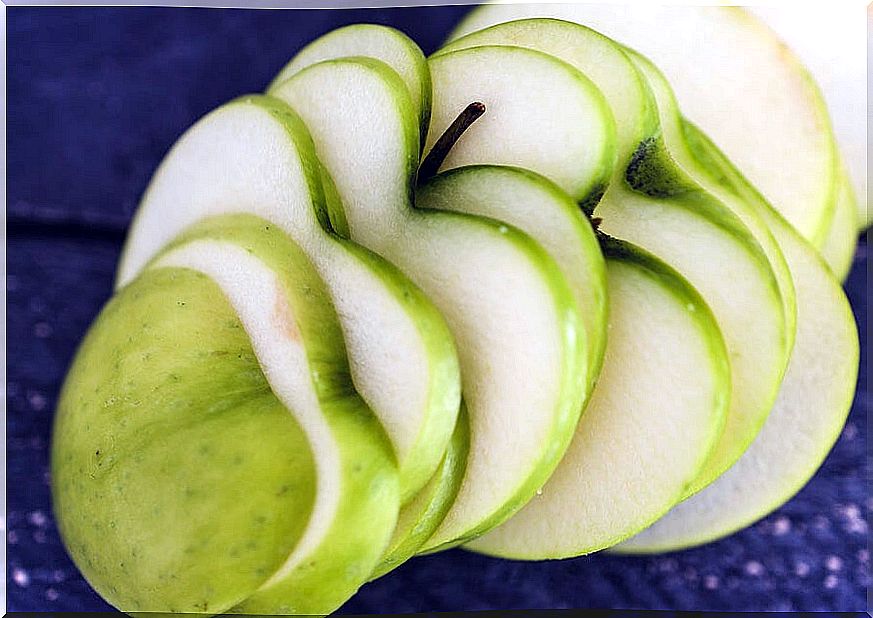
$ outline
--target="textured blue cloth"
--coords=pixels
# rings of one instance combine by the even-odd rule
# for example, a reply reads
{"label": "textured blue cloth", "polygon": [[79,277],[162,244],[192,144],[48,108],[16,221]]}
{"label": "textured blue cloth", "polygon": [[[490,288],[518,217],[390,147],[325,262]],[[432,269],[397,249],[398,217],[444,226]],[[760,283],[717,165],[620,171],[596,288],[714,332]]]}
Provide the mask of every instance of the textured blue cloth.
{"label": "textured blue cloth", "polygon": [[[392,24],[408,33],[429,53],[464,12],[464,7],[338,11],[268,11],[180,9],[100,9],[8,8],[8,81],[7,476],[8,608],[15,611],[110,610],[83,580],[61,546],[51,513],[48,462],[51,423],[60,385],[77,343],[111,292],[113,274],[125,229],[149,177],[171,143],[198,117],[233,97],[262,89],[299,46],[338,25],[362,21]],[[525,608],[653,608],[699,610],[863,610],[869,582],[868,517],[873,505],[866,488],[867,414],[873,400],[866,390],[867,350],[862,350],[862,383],[846,429],[821,470],[796,498],[763,521],[721,542],[676,554],[645,558],[598,555],[563,561],[524,563],[492,559],[458,550],[414,560],[360,591],[343,610],[356,613]],[[862,342],[867,340],[866,244],[861,245],[847,286],[861,329]]]}

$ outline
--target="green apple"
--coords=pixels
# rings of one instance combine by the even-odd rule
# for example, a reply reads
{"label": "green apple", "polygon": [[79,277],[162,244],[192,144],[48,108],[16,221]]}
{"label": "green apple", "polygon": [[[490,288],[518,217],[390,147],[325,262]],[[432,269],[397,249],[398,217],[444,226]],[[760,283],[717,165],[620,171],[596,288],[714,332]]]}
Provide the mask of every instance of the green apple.
{"label": "green apple", "polygon": [[[498,524],[531,497],[557,465],[581,411],[586,389],[586,345],[583,321],[570,288],[556,264],[536,242],[509,224],[463,213],[418,209],[411,204],[419,151],[419,121],[403,81],[389,66],[375,59],[352,58],[327,61],[310,66],[270,91],[298,112],[313,136],[318,156],[334,180],[345,209],[351,238],[396,264],[427,293],[445,317],[458,345],[465,405],[470,417],[469,454],[456,499],[424,549],[432,550],[458,544]],[[573,107],[574,97],[589,95],[589,86],[572,69],[532,51],[524,64],[529,75],[537,75],[541,85]],[[567,140],[574,143],[584,135],[595,136],[593,119],[586,119],[580,128],[565,132]],[[585,145],[589,151],[601,150],[596,142]]]}
{"label": "green apple", "polygon": [[425,138],[430,116],[431,90],[430,76],[425,57],[416,44],[403,33],[391,27],[373,24],[353,24],[332,31],[320,37],[299,51],[274,79],[269,88],[277,86],[308,66],[323,61],[346,57],[362,56],[376,59],[386,63],[399,74],[406,87],[422,128],[421,141]]}
{"label": "green apple", "polygon": [[499,23],[529,17],[550,17],[583,24],[641,52],[663,70],[677,92],[681,109],[713,138],[745,175],[805,237],[820,248],[833,215],[837,193],[837,153],[826,106],[817,86],[794,55],[768,29],[742,9],[731,7],[670,6],[648,5],[630,11],[621,6],[601,4],[490,4],[473,11],[456,29],[450,39]]}
{"label": "green apple", "polygon": [[[730,354],[732,385],[730,407],[725,430],[699,478],[689,488],[689,494],[705,486],[736,461],[753,439],[773,405],[789,357],[794,310],[789,277],[778,247],[762,221],[747,220],[757,227],[757,234],[724,204],[677,167],[666,150],[654,98],[643,75],[623,50],[611,40],[579,24],[549,19],[534,19],[501,24],[457,39],[430,59],[436,94],[442,88],[475,93],[479,88],[476,80],[453,69],[448,59],[463,49],[476,49],[489,45],[518,45],[554,55],[587,74],[601,90],[612,108],[617,123],[618,164],[604,197],[592,207],[602,231],[646,249],[676,269],[700,292],[716,316]],[[504,158],[515,158],[513,130],[506,127],[503,132],[470,136],[470,147],[487,154],[479,142],[496,144]],[[438,94],[434,101],[434,118],[439,112],[442,102]],[[502,98],[482,102],[503,105]],[[550,150],[560,151],[560,142],[554,142]],[[483,155],[479,163],[494,163]],[[548,177],[549,169],[534,169]],[[758,239],[769,243],[766,252]],[[536,114],[536,109],[527,109],[528,116]],[[511,71],[505,79],[512,81]]]}
{"label": "green apple", "polygon": [[750,524],[779,507],[801,489],[820,465],[839,435],[852,402],[858,370],[859,347],[857,330],[848,301],[826,265],[816,252],[740,173],[701,130],[686,121],[687,150],[676,144],[677,157],[682,156],[684,165],[702,179],[709,173],[708,185],[740,196],[747,201],[757,204],[781,245],[791,270],[797,292],[798,328],[792,357],[775,406],[759,435],[740,460],[712,485],[679,505],[652,527],[616,549],[626,552],[671,551],[712,541]]}
{"label": "green apple", "polygon": [[454,426],[460,399],[460,372],[452,339],[444,320],[423,293],[386,261],[337,235],[344,225],[341,209],[337,208],[329,178],[322,174],[309,136],[300,120],[282,101],[256,94],[226,104],[199,121],[181,137],[158,169],[144,197],[127,240],[118,276],[120,286],[130,281],[158,251],[181,231],[208,215],[251,212],[274,223],[295,240],[310,257],[327,284],[341,320],[356,388],[383,424],[396,449],[401,468],[401,489],[405,502],[428,481],[440,463]]}
{"label": "green apple", "polygon": [[338,607],[364,583],[389,539],[399,508],[398,465],[382,427],[353,388],[341,330],[327,291],[305,254],[273,224],[246,214],[207,220],[189,230],[111,300],[86,337],[66,381],[58,409],[52,453],[54,503],[62,536],[77,565],[100,594],[123,611],[166,612],[326,613]]}
{"label": "green apple", "polygon": [[574,556],[608,547],[649,525],[680,499],[700,472],[723,427],[728,400],[730,376],[726,350],[715,319],[700,296],[676,272],[650,254],[619,241],[604,239],[609,285],[609,337],[600,378],[569,449],[551,478],[529,503],[505,523],[466,546],[476,551],[516,559],[542,559]]}

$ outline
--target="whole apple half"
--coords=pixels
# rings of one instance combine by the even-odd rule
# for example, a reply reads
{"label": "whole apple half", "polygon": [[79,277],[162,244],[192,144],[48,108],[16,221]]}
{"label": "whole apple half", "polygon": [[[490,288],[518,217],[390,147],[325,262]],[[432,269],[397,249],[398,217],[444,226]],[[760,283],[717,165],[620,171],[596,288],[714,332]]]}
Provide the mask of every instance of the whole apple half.
{"label": "whole apple half", "polygon": [[303,251],[270,222],[246,214],[203,220],[156,257],[141,275],[123,288],[104,309],[76,357],[60,401],[52,453],[54,499],[60,530],[74,559],[89,581],[107,600],[126,612],[326,613],[336,608],[366,581],[379,560],[395,525],[399,503],[398,469],[392,448],[379,422],[353,388],[341,329],[327,290]]}

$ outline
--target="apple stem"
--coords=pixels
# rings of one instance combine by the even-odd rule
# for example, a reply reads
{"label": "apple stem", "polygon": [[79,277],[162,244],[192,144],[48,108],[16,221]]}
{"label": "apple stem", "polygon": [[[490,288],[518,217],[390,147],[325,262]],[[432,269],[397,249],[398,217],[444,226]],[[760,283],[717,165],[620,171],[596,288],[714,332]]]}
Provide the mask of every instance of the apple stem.
{"label": "apple stem", "polygon": [[438,139],[420,166],[418,177],[420,183],[425,182],[435,175],[453,147],[465,131],[479,118],[485,113],[486,108],[483,102],[473,102],[468,105],[458,116]]}

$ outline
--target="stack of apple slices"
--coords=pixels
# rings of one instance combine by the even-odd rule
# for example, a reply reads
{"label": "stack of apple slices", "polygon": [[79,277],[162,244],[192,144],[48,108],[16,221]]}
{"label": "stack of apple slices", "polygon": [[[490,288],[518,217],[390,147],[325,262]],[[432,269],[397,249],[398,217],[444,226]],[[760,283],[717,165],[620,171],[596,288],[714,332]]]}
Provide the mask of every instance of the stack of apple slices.
{"label": "stack of apple slices", "polygon": [[[53,490],[60,529],[73,558],[96,591],[124,611],[290,614],[323,614],[335,610],[364,583],[417,555],[461,545],[491,555],[531,560],[575,556],[611,547],[624,552],[671,550],[707,542],[749,524],[789,499],[811,477],[841,430],[853,393],[858,360],[857,329],[839,284],[813,246],[758,191],[700,128],[682,116],[669,81],[646,57],[572,19],[530,18],[518,7],[486,7],[473,13],[456,38],[429,59],[402,33],[377,25],[350,25],[316,40],[290,61],[263,95],[248,95],[217,108],[183,135],[159,167],[143,199],[119,266],[118,289],[83,342],[61,394],[53,446]],[[730,155],[742,165],[755,157],[748,140],[734,139]],[[788,217],[817,226],[824,215],[797,207]],[[846,253],[837,233],[820,245],[827,256]],[[771,159],[772,173],[781,179],[803,174]],[[822,189],[811,181],[797,192]]]}

